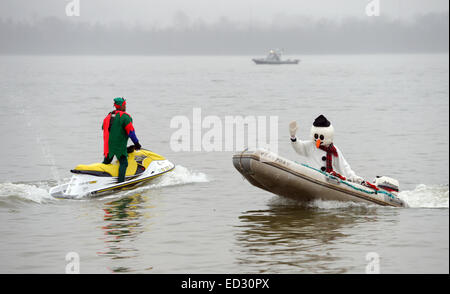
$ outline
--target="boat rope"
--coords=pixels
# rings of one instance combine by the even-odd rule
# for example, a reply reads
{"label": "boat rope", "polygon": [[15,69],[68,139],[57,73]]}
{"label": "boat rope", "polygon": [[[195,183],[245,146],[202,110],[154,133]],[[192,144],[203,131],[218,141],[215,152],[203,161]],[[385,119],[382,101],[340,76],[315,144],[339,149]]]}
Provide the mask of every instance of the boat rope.
{"label": "boat rope", "polygon": [[314,170],[326,176],[327,177],[337,181],[340,183],[342,183],[358,191],[364,192],[368,194],[374,194],[381,193],[386,195],[393,199],[397,199],[398,198],[388,192],[381,190],[375,191],[377,190],[372,191],[368,191],[364,189],[357,187],[348,182],[341,179],[323,171],[312,167],[306,164],[297,162],[296,163],[306,167]]}
{"label": "boat rope", "polygon": [[[242,165],[242,156],[244,153],[245,152],[249,149],[247,148],[245,148],[241,153],[239,159],[239,166],[243,172],[244,170],[244,169]],[[243,179],[245,179],[245,177],[246,176],[242,175]]]}

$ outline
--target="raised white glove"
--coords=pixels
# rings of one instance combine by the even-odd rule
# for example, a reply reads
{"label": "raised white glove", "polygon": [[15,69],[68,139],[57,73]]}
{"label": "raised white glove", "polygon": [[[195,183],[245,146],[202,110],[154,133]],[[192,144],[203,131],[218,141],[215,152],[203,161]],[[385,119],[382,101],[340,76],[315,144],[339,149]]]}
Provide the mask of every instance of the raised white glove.
{"label": "raised white glove", "polygon": [[296,121],[292,121],[289,125],[289,130],[291,138],[295,138],[297,130],[298,130],[298,126]]}

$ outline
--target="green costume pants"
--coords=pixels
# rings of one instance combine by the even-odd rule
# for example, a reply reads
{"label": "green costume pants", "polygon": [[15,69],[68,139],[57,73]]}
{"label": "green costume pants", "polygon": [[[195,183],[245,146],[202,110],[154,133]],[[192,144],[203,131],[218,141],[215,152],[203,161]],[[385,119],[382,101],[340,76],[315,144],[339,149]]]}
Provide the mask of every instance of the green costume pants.
{"label": "green costume pants", "polygon": [[[126,171],[128,164],[127,157],[122,155],[119,159],[118,158],[120,164],[119,169],[118,179],[118,183],[123,182],[124,182],[125,178]],[[109,157],[105,157],[103,163],[104,164],[110,164],[112,161],[114,157],[114,155],[110,157],[109,153],[108,156]]]}

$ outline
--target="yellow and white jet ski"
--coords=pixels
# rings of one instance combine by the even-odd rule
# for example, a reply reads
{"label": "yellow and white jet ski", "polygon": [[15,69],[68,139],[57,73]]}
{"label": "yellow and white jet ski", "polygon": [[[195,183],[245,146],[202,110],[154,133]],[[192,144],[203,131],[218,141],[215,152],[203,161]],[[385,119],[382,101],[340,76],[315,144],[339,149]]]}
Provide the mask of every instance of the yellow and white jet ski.
{"label": "yellow and white jet ski", "polygon": [[75,198],[85,196],[98,196],[109,192],[126,189],[140,185],[166,173],[174,169],[175,165],[162,156],[147,150],[141,149],[137,151],[132,148],[128,155],[128,165],[124,182],[118,183],[119,162],[116,160],[111,164],[96,163],[88,165],[79,165],[70,171],[74,174],[69,182],[52,188],[49,191],[50,195],[56,198]]}

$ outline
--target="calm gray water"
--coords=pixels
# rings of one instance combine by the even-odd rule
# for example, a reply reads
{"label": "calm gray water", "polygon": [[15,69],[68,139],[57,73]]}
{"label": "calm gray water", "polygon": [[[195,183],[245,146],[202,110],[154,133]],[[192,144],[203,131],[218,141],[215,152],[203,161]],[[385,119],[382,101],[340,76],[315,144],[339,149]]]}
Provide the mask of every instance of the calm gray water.
{"label": "calm gray water", "polygon": [[[380,273],[449,273],[449,171],[449,54],[437,55],[362,55],[304,56],[298,66],[257,66],[251,63],[250,56],[106,56],[0,56],[0,96],[3,112],[0,128],[2,133],[0,179],[0,273],[64,273],[67,263],[65,257],[68,252],[79,253],[81,273],[366,273],[367,254],[374,251],[379,257]],[[324,113],[335,126],[335,141],[355,171],[368,180],[380,174],[399,179],[401,186],[400,196],[412,207],[404,209],[331,202],[316,202],[307,206],[286,200],[251,186],[234,168],[231,161],[232,152],[174,152],[170,147],[170,121],[174,116],[184,115],[192,120],[193,107],[201,107],[202,116],[214,115],[221,119],[229,115],[279,116],[278,152],[283,156],[295,160],[297,156],[289,144],[288,123],[295,119],[300,124],[299,136],[305,138],[315,117]],[[101,122],[112,106],[112,97],[125,96],[141,145],[165,156],[178,166],[174,171],[141,188],[95,199],[57,200],[49,196],[48,189],[57,183],[67,181],[71,176],[69,170],[78,164],[101,161],[102,151]]]}

